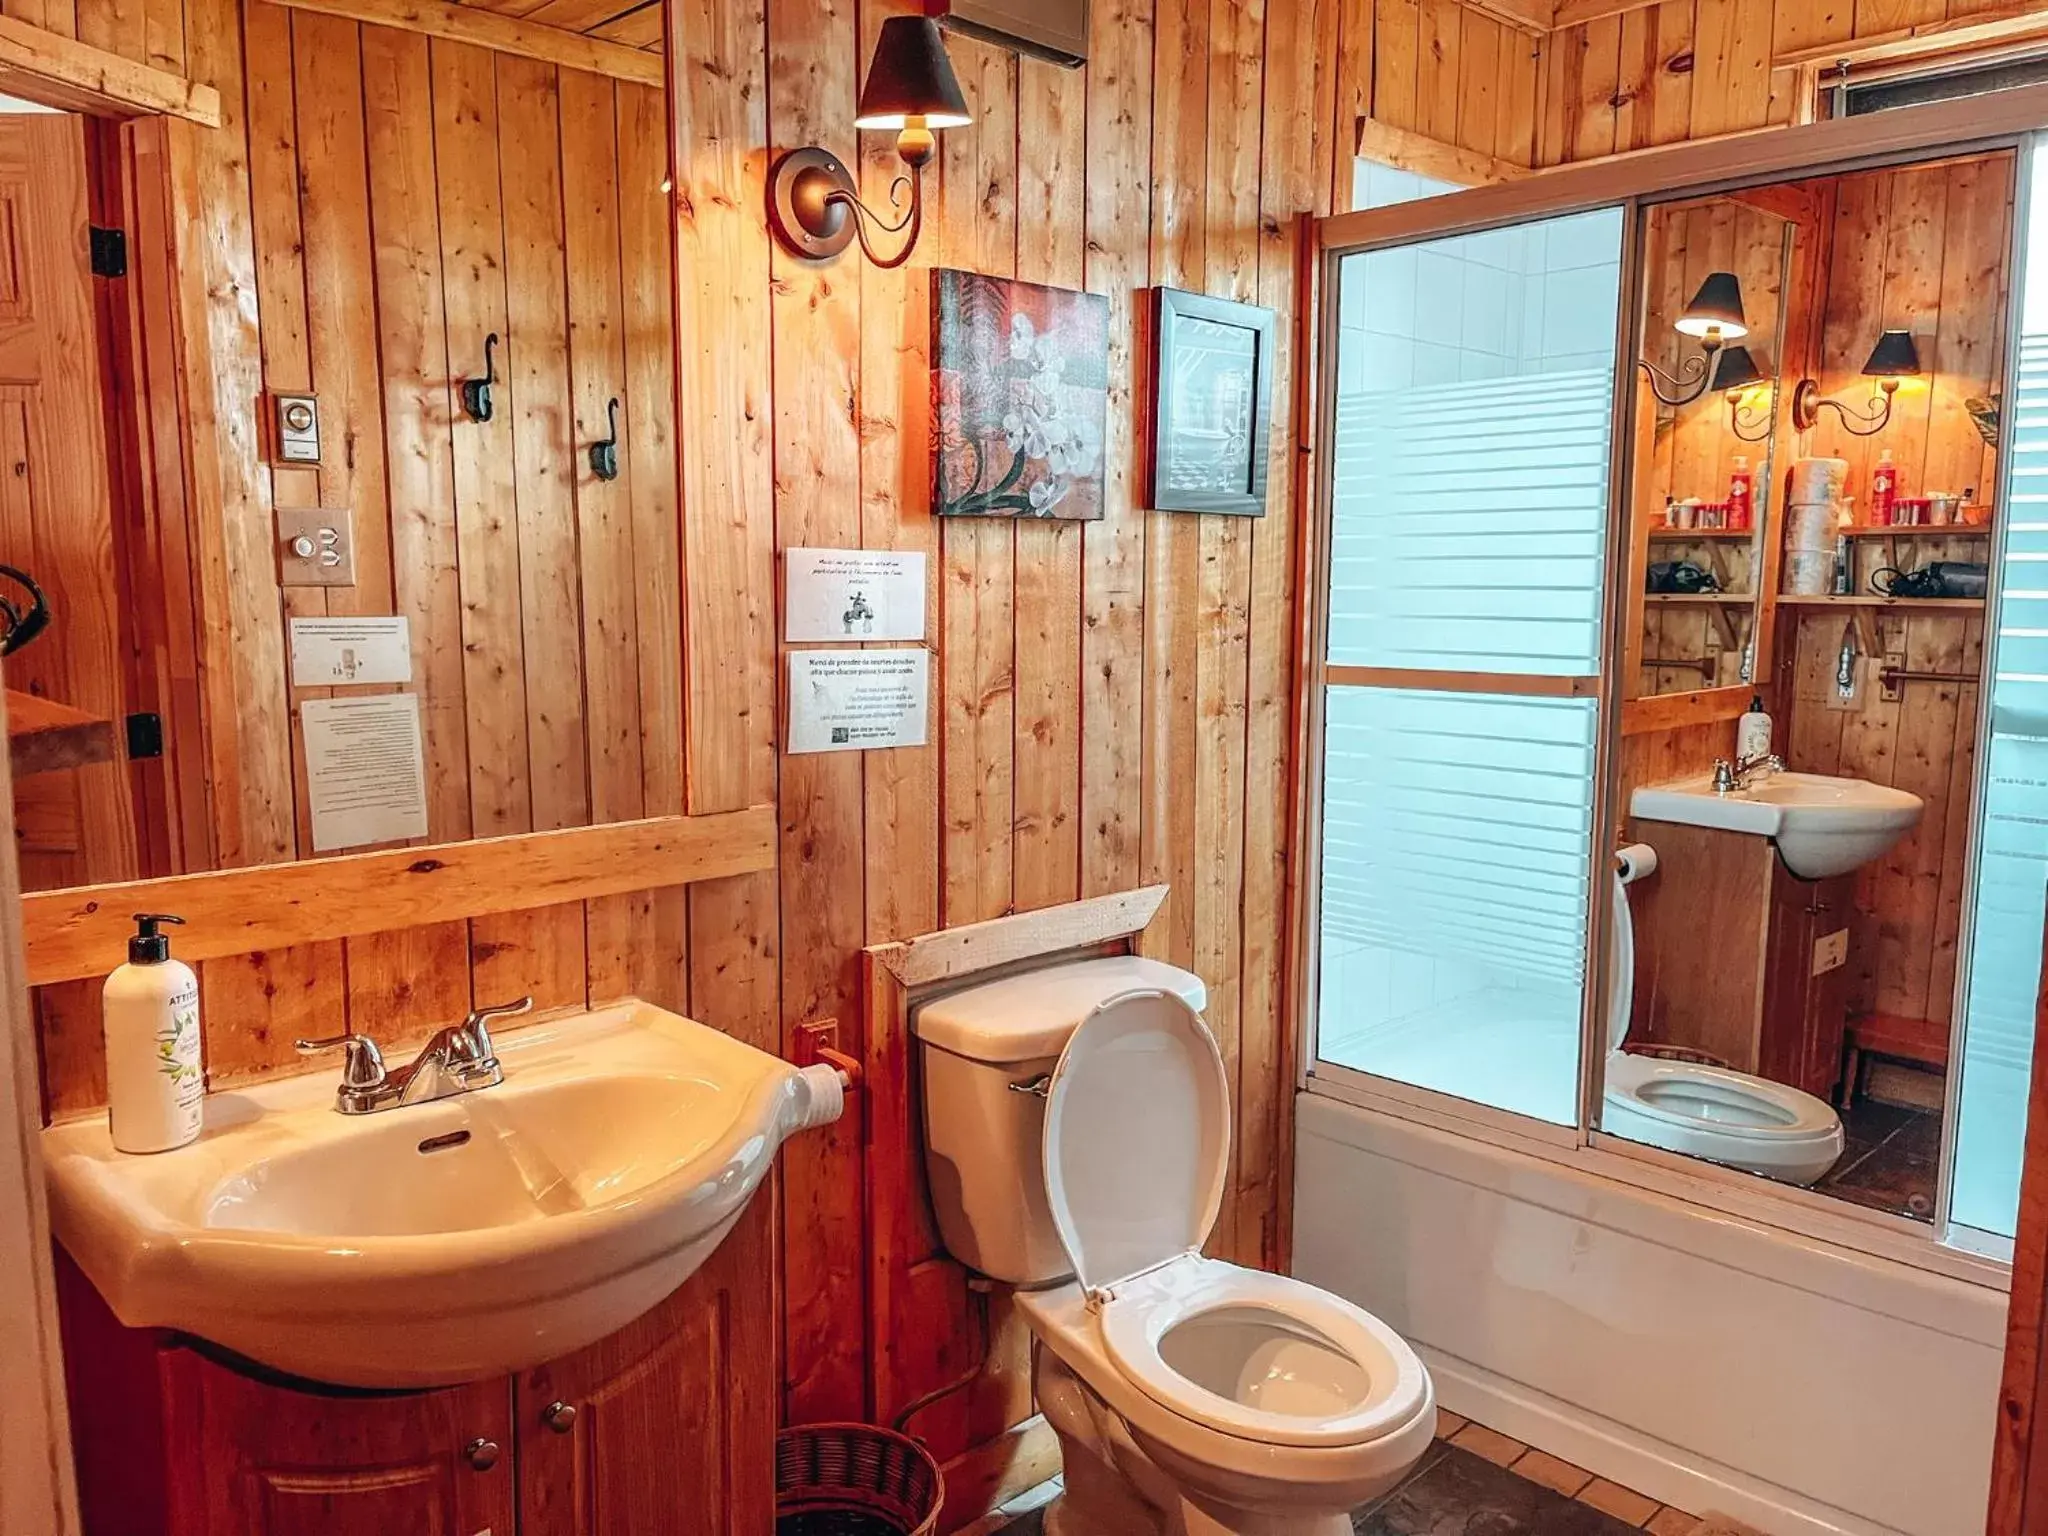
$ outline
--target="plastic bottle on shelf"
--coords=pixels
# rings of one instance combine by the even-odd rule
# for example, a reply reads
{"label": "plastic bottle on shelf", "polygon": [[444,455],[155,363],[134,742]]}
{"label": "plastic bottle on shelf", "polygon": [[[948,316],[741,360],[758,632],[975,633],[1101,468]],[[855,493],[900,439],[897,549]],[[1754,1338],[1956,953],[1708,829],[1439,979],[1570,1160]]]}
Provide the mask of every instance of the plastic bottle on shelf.
{"label": "plastic bottle on shelf", "polygon": [[1890,449],[1882,450],[1879,461],[1873,470],[1870,487],[1870,526],[1891,526],[1898,487],[1898,474]]}
{"label": "plastic bottle on shelf", "polygon": [[1727,527],[1733,530],[1748,530],[1752,527],[1754,487],[1753,476],[1746,456],[1736,455],[1733,462],[1727,505]]}

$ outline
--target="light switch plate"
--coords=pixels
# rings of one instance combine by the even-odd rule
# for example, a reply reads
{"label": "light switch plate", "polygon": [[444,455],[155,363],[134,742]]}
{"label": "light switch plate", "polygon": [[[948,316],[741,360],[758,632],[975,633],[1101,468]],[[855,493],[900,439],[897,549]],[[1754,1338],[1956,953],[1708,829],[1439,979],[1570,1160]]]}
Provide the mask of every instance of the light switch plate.
{"label": "light switch plate", "polygon": [[275,439],[277,462],[287,464],[317,464],[321,457],[318,401],[314,395],[303,393],[281,393],[273,396],[275,415]]}
{"label": "light switch plate", "polygon": [[1845,928],[1826,935],[1817,940],[1814,946],[1812,974],[1817,977],[1839,968],[1846,964],[1848,953],[1849,931]]}
{"label": "light switch plate", "polygon": [[347,508],[282,508],[277,509],[281,585],[288,586],[354,586],[355,580],[351,518]]}

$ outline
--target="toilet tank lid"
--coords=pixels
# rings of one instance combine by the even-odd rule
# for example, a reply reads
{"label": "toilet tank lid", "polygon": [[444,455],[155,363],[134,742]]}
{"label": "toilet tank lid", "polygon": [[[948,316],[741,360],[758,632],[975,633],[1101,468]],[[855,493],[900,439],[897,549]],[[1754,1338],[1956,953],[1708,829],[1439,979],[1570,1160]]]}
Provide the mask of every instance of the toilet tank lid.
{"label": "toilet tank lid", "polygon": [[1206,990],[1200,978],[1176,967],[1143,957],[1127,955],[1072,962],[1018,974],[951,993],[917,1007],[912,1020],[913,1032],[919,1040],[974,1061],[1002,1064],[1059,1056],[1076,1027],[1107,999],[1133,989],[1154,989],[1180,995],[1198,1014],[1206,1005]]}

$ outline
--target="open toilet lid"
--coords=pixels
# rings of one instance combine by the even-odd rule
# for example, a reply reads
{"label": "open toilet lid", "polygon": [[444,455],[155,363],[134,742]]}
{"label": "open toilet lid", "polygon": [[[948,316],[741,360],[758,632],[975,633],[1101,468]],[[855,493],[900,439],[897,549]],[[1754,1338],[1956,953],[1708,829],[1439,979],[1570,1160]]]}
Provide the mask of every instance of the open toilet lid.
{"label": "open toilet lid", "polygon": [[1197,1013],[1181,997],[1155,990],[1137,990],[1108,999],[1075,1029],[1060,1058],[1048,1091],[1042,1155],[1050,1206],[1061,1239],[1083,1287],[1092,1292],[1200,1248],[1218,1216],[1226,1180],[1230,1146],[1230,1110],[1225,1066],[1214,1038]]}

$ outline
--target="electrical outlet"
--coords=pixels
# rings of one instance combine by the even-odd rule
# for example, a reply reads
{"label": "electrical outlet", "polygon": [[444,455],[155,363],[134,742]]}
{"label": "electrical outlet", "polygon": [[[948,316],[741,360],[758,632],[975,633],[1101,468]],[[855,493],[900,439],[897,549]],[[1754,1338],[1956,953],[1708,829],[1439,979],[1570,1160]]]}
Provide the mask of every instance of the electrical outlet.
{"label": "electrical outlet", "polygon": [[1815,942],[1812,965],[1812,975],[1816,977],[1826,974],[1845,965],[1848,957],[1849,930],[1841,929],[1822,937]]}
{"label": "electrical outlet", "polygon": [[1826,685],[1824,698],[1826,708],[1835,711],[1850,711],[1859,709],[1868,680],[1869,658],[1859,656],[1853,661],[1852,685],[1847,694],[1843,692],[1834,674],[1830,674]]}

